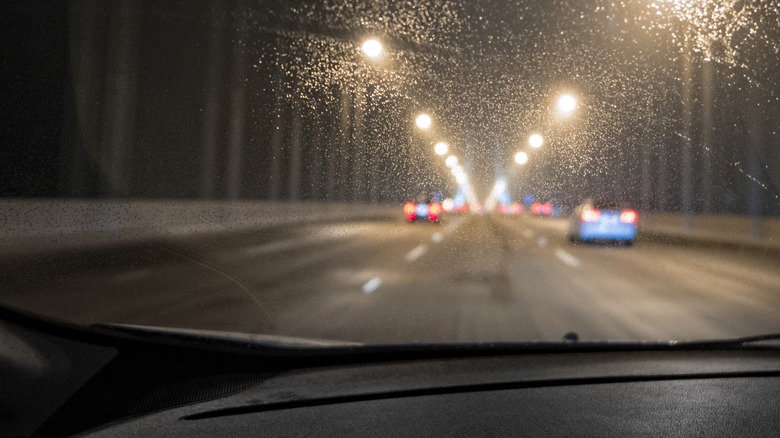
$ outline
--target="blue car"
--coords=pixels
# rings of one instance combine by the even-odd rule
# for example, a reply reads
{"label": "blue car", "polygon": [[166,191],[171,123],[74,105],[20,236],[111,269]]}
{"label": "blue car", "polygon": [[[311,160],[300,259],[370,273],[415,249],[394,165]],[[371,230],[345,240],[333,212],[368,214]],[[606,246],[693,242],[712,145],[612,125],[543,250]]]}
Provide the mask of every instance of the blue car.
{"label": "blue car", "polygon": [[636,211],[616,203],[594,201],[589,199],[578,206],[570,217],[568,234],[570,242],[613,242],[631,245],[636,237],[638,216]]}

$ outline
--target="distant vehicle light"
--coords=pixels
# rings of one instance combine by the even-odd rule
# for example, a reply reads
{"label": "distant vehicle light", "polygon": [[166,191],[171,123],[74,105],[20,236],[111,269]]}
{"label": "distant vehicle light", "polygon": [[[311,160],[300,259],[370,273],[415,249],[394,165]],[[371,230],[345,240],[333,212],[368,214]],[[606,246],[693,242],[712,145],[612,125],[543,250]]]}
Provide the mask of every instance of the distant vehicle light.
{"label": "distant vehicle light", "polygon": [[423,218],[428,216],[429,212],[429,208],[427,204],[421,203],[422,204],[417,204],[416,209],[416,213],[417,217]]}
{"label": "distant vehicle light", "polygon": [[638,219],[638,215],[636,211],[632,210],[623,210],[620,216],[620,221],[623,223],[631,224],[635,224],[636,223]]}
{"label": "distant vehicle light", "polygon": [[518,215],[522,213],[524,208],[522,204],[515,202],[511,204],[510,205],[509,210],[510,214],[514,215]]}
{"label": "distant vehicle light", "polygon": [[452,211],[455,207],[455,203],[453,199],[449,198],[448,198],[443,201],[442,206],[444,210],[444,211],[448,212]]}
{"label": "distant vehicle light", "polygon": [[539,215],[540,213],[541,206],[542,204],[538,202],[535,202],[531,204],[530,208],[533,215]]}
{"label": "distant vehicle light", "polygon": [[439,203],[431,203],[428,207],[428,217],[431,222],[433,222],[437,221],[442,211],[442,205]]}
{"label": "distant vehicle light", "polygon": [[415,203],[411,202],[408,202],[404,204],[403,209],[404,214],[407,219],[407,220],[412,221],[416,219],[417,214],[416,209],[417,207]]}
{"label": "distant vehicle light", "polygon": [[548,216],[552,215],[553,210],[553,206],[552,203],[546,203],[541,206],[540,211],[542,215]]}
{"label": "distant vehicle light", "polygon": [[581,217],[581,221],[586,222],[597,222],[600,218],[600,211],[597,209],[587,208],[582,211]]}

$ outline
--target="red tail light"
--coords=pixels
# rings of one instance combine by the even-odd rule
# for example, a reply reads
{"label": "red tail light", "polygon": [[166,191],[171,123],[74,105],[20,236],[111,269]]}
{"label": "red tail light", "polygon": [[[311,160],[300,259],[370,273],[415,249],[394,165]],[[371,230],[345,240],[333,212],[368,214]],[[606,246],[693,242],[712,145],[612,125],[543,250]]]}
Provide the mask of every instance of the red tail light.
{"label": "red tail light", "polygon": [[593,209],[587,208],[589,209],[584,209],[581,215],[581,221],[586,222],[596,222],[599,220],[600,216],[600,211],[597,209]]}
{"label": "red tail light", "polygon": [[632,210],[623,210],[620,216],[620,221],[623,223],[632,224],[636,223],[638,219],[638,215],[636,211]]}
{"label": "red tail light", "polygon": [[441,214],[442,208],[441,204],[439,203],[432,203],[430,204],[429,205],[429,220],[433,222],[433,221],[437,221],[440,214]]}
{"label": "red tail light", "polygon": [[416,216],[416,204],[412,202],[406,202],[403,207],[403,211],[407,219],[411,221],[415,220]]}

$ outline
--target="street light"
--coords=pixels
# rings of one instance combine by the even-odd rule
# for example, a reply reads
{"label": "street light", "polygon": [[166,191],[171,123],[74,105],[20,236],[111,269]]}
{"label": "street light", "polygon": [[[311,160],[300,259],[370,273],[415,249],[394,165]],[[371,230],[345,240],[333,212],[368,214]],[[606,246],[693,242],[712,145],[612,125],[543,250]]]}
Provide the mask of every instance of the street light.
{"label": "street light", "polygon": [[515,161],[518,165],[523,165],[527,163],[529,159],[528,155],[526,152],[520,151],[516,153],[514,157]]}
{"label": "street light", "polygon": [[364,54],[370,58],[377,58],[381,56],[383,51],[382,44],[378,40],[374,39],[367,39],[362,45],[362,50]]}
{"label": "street light", "polygon": [[434,149],[435,153],[440,156],[444,156],[449,150],[449,145],[443,142],[439,142],[435,144]]}
{"label": "street light", "polygon": [[567,115],[571,113],[576,109],[577,103],[576,98],[570,94],[562,94],[557,101],[557,108],[562,114]]}
{"label": "street light", "polygon": [[458,159],[455,155],[451,155],[446,158],[445,163],[447,167],[451,168],[455,167],[458,163]]}
{"label": "street light", "polygon": [[543,144],[544,140],[542,136],[539,134],[534,133],[536,134],[532,134],[529,138],[529,143],[531,147],[536,148],[540,148]]}
{"label": "street light", "polygon": [[423,113],[423,114],[418,115],[415,121],[417,127],[421,129],[426,130],[430,128],[432,123],[432,118],[428,115]]}

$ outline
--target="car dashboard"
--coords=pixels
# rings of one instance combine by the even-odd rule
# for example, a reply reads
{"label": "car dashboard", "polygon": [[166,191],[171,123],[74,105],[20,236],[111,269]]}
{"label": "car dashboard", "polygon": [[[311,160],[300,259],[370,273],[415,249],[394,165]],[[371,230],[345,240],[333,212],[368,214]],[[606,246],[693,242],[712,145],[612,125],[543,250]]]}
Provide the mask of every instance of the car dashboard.
{"label": "car dashboard", "polygon": [[0,327],[6,345],[2,360],[4,425],[0,427],[1,436],[173,436],[177,435],[358,436],[504,435],[521,436],[676,436],[707,435],[771,436],[780,431],[780,351],[765,345],[734,348],[708,344],[680,347],[673,344],[565,343],[409,345],[363,346],[359,345],[272,347],[244,341],[227,341],[198,335],[107,326],[89,329],[45,322],[6,312]]}

